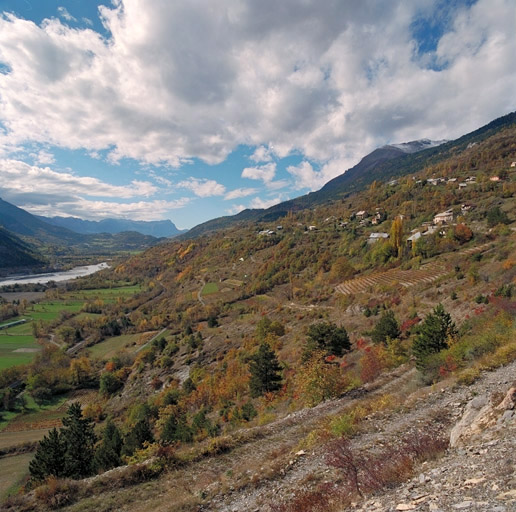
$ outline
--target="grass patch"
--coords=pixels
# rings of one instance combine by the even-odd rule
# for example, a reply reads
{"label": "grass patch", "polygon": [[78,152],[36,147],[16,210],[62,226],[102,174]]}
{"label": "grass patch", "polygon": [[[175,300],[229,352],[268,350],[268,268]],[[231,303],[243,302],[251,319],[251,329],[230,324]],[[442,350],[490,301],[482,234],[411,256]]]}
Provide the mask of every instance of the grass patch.
{"label": "grass patch", "polygon": [[213,294],[218,292],[219,290],[217,283],[206,283],[202,290],[201,294],[204,295],[208,295]]}
{"label": "grass patch", "polygon": [[19,455],[0,458],[0,498],[4,499],[9,495],[15,493],[17,489],[22,483],[25,478],[28,474],[28,466],[30,461],[33,457],[33,454],[29,453]]}
{"label": "grass patch", "polygon": [[32,335],[10,335],[10,329],[6,331],[0,331],[0,370],[17,365],[30,363],[34,358],[36,352],[40,350],[40,346],[36,342]]}
{"label": "grass patch", "polygon": [[90,355],[95,358],[104,359],[108,359],[114,356],[118,352],[126,348],[130,351],[135,351],[138,347],[134,345],[139,341],[141,334],[128,334],[130,335],[125,335],[109,338],[93,346],[88,348]]}
{"label": "grass patch", "polygon": [[72,298],[86,300],[99,299],[105,302],[114,302],[119,297],[123,298],[137,293],[141,291],[141,285],[133,285],[129,286],[125,286],[112,288],[84,290],[76,291],[71,294]]}

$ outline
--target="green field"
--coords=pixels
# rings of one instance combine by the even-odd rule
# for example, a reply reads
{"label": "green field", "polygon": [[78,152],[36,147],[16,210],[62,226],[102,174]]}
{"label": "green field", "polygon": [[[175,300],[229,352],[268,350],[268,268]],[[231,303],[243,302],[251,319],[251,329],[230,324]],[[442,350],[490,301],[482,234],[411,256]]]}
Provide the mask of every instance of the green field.
{"label": "green field", "polygon": [[[26,323],[14,326],[4,330],[0,330],[0,370],[17,365],[30,363],[34,358],[35,353],[41,348],[36,342],[32,333],[32,321],[52,322],[58,319],[62,311],[74,314],[81,318],[94,318],[99,315],[88,313],[79,313],[85,302],[89,300],[100,299],[107,303],[114,302],[119,298],[124,298],[132,295],[140,291],[140,285],[131,285],[112,288],[85,290],[81,290],[68,293],[61,299],[46,300],[29,306],[25,311],[25,315],[7,320],[3,324],[14,322],[21,319],[27,319]],[[119,337],[105,341],[92,349],[92,353],[97,357],[110,357],[127,343],[135,342],[133,335],[128,337]]]}
{"label": "green field", "polygon": [[125,335],[109,338],[87,349],[92,357],[103,359],[108,359],[116,355],[116,353],[128,346],[129,351],[134,351],[138,348],[132,344],[137,343],[141,335],[139,334],[132,334],[128,335]]}
{"label": "green field", "polygon": [[215,293],[217,293],[219,290],[217,283],[206,283],[202,290],[202,295],[207,295]]}
{"label": "green field", "polygon": [[29,463],[33,456],[32,452],[19,455],[11,456],[0,458],[0,498],[4,499],[10,494],[16,492],[17,487],[21,485],[28,474],[28,469]]}
{"label": "green field", "polygon": [[99,299],[105,302],[114,302],[117,298],[121,297],[123,298],[138,293],[141,289],[140,285],[132,285],[130,286],[111,288],[100,289],[82,290],[73,292],[69,295],[75,299],[90,300]]}
{"label": "green field", "polygon": [[69,301],[59,302],[60,301],[42,302],[34,305],[34,307],[26,310],[26,316],[28,316],[35,320],[41,320],[49,322],[58,319],[60,311],[64,311],[72,313],[78,313],[85,302],[76,300],[74,301]]}
{"label": "green field", "polygon": [[[42,348],[35,342],[33,335],[10,335],[11,329],[4,331],[0,331],[0,370],[16,365],[26,364],[32,361],[36,352]],[[25,327],[26,324],[20,326],[16,326],[14,329],[18,327]]]}

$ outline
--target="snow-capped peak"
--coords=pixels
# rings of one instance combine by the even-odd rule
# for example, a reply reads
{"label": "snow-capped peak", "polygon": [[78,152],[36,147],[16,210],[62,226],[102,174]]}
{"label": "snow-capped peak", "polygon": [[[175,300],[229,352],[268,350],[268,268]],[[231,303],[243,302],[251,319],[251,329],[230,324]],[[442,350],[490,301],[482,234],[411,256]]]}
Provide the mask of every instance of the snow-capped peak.
{"label": "snow-capped peak", "polygon": [[391,147],[399,149],[406,153],[415,153],[420,151],[426,149],[438,146],[449,141],[445,140],[433,141],[429,139],[422,139],[403,143],[395,144],[390,144],[383,147]]}

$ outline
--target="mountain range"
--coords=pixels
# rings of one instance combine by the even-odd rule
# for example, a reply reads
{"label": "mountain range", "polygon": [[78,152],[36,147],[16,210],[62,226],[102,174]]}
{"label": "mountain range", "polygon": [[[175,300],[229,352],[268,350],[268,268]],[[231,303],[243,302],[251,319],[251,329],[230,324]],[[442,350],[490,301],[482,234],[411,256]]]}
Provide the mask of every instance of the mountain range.
{"label": "mountain range", "polygon": [[65,228],[81,234],[97,234],[104,233],[115,234],[128,231],[132,231],[159,238],[164,237],[172,237],[187,231],[188,230],[179,230],[172,221],[168,220],[150,221],[136,221],[125,219],[121,219],[109,218],[98,221],[85,220],[74,217],[59,217],[61,216],[50,217],[38,216],[39,219],[49,224]]}
{"label": "mountain range", "polygon": [[[353,193],[364,189],[375,181],[387,181],[404,176],[445,160],[462,151],[472,144],[481,142],[502,128],[516,124],[516,112],[513,112],[453,141],[434,141],[424,139],[398,144],[390,144],[379,148],[367,155],[355,166],[326,183],[320,190],[278,204],[266,209],[247,209],[235,215],[216,218],[196,226],[187,232],[179,230],[170,220],[145,222],[120,219],[106,219],[99,221],[91,221],[70,217],[49,217],[35,216],[26,211],[0,199],[0,224],[4,229],[1,243],[4,249],[8,246],[12,247],[11,261],[14,267],[21,262],[30,262],[32,257],[36,263],[45,259],[38,252],[44,246],[53,245],[76,249],[90,254],[123,250],[140,250],[158,243],[160,238],[177,236],[181,239],[194,238],[207,233],[249,221],[274,221],[292,212],[341,200]],[[6,259],[3,266],[10,266]]]}

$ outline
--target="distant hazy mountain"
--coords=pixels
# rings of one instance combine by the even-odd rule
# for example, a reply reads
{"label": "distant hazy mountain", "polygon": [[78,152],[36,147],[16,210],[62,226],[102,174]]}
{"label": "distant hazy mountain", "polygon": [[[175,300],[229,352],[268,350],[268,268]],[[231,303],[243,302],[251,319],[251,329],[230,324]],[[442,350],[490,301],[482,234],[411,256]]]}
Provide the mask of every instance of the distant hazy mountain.
{"label": "distant hazy mountain", "polygon": [[81,235],[70,230],[62,227],[52,225],[40,219],[19,207],[0,199],[0,225],[17,235],[27,236],[38,240],[44,243],[71,244],[78,242],[82,239]]}
{"label": "distant hazy mountain", "polygon": [[[147,235],[134,231],[126,231],[119,233],[98,233],[86,234],[73,231],[64,227],[51,224],[10,203],[0,199],[0,225],[18,237],[21,237],[24,241],[35,245],[39,248],[45,246],[64,247],[72,251],[80,251],[86,253],[110,254],[118,251],[141,250],[156,245],[161,240],[151,235]],[[8,250],[11,245],[6,238],[4,247]]]}
{"label": "distant hazy mountain", "polygon": [[145,235],[149,235],[160,238],[163,237],[172,237],[184,232],[184,230],[179,230],[170,220],[152,221],[137,221],[111,218],[98,221],[85,220],[74,217],[48,217],[38,216],[38,218],[50,224],[69,229],[82,234],[90,234],[107,233],[114,234],[129,231],[138,232]]}

